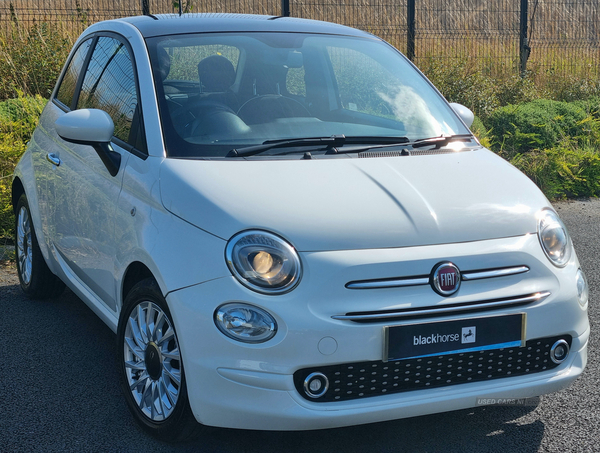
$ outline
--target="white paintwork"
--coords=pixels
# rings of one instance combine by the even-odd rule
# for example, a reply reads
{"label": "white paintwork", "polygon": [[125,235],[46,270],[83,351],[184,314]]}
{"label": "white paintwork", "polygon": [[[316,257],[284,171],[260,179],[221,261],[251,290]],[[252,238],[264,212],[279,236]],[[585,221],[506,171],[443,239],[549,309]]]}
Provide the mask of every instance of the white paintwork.
{"label": "white paintwork", "polygon": [[111,140],[114,130],[114,125],[112,119],[106,112],[96,109],[81,109],[69,112],[57,118],[55,125],[57,134],[62,138],[81,142],[100,143],[107,143]]}
{"label": "white paintwork", "polygon": [[[532,182],[503,160],[485,149],[426,156],[356,159],[191,161],[165,158],[156,97],[146,45],[137,29],[123,20],[91,25],[80,39],[96,31],[111,30],[129,39],[137,66],[149,156],[145,160],[116,148],[124,157],[118,177],[109,177],[92,149],[60,140],[57,131],[73,140],[102,141],[108,134],[107,126],[87,127],[92,112],[66,114],[49,102],[28,149],[14,172],[24,185],[42,252],[49,266],[113,331],[117,329],[125,275],[131,263],[143,263],[152,273],[166,297],[178,335],[192,409],[198,421],[215,426],[256,429],[310,429],[352,425],[472,407],[480,397],[529,397],[562,389],[579,376],[586,364],[589,327],[586,308],[577,303],[575,278],[579,265],[575,252],[564,269],[555,268],[543,254],[536,232],[536,212],[550,204]],[[310,403],[295,391],[292,374],[303,367],[383,359],[383,323],[363,324],[334,320],[330,317],[353,311],[402,309],[512,297],[546,290],[552,294],[541,302],[516,309],[496,310],[494,314],[527,312],[527,339],[563,334],[574,336],[569,358],[555,370],[532,375],[327,404]],[[282,235],[298,249],[303,268],[302,280],[292,292],[277,296],[258,294],[241,285],[229,272],[223,255],[227,239],[244,229],[264,229]],[[427,286],[355,291],[344,288],[349,281],[425,275],[441,260],[453,261],[463,271],[527,265],[529,273],[486,280],[465,281],[454,296],[444,299]],[[241,344],[221,334],[211,318],[218,305],[235,301],[257,305],[275,316],[279,329],[273,340],[260,344]],[[318,349],[322,338],[332,338],[338,346],[327,356]],[[84,228],[79,236],[65,233],[81,226],[86,214],[98,230]],[[452,106],[467,125],[472,123],[472,112]],[[64,162],[57,168],[44,159],[52,151]],[[76,188],[66,190],[69,172],[81,179]],[[86,203],[100,201],[109,209],[85,210]],[[60,217],[61,210],[78,212],[78,218]]]}
{"label": "white paintwork", "polygon": [[[306,275],[293,292],[277,297],[262,296],[245,289],[231,277],[219,279],[171,293],[168,299],[177,329],[187,373],[194,376],[198,385],[189,387],[188,392],[196,418],[204,424],[250,429],[308,429],[327,428],[407,417],[474,406],[477,397],[525,397],[558,390],[567,386],[580,374],[587,360],[587,340],[590,332],[586,311],[578,306],[573,276],[580,264],[574,259],[564,271],[557,272],[541,251],[536,234],[519,237],[439,246],[300,253]],[[557,369],[547,373],[338,403],[311,403],[299,396],[294,388],[292,375],[298,368],[360,361],[383,360],[383,326],[391,323],[359,324],[332,320],[332,315],[376,307],[380,310],[417,307],[499,298],[538,291],[544,288],[553,294],[542,302],[525,308],[497,310],[493,314],[527,312],[527,339],[538,338],[560,333],[571,334],[574,338],[570,358]],[[435,294],[429,286],[371,291],[352,291],[344,288],[345,283],[357,278],[377,278],[428,272],[441,256],[450,259],[464,270],[482,266],[504,266],[519,260],[531,268],[529,274],[498,279],[464,282],[456,295],[448,299]],[[218,332],[206,314],[216,301],[246,301],[270,312],[278,322],[279,332],[272,340],[264,344],[248,345],[235,342]],[[318,342],[325,336],[334,338],[339,346],[334,354],[326,356],[319,351]],[[481,316],[473,313],[434,319],[459,319]],[[393,322],[398,326],[415,321]]]}
{"label": "white paintwork", "polygon": [[471,127],[474,120],[474,114],[471,110],[464,106],[460,104],[456,103],[451,103],[449,104],[452,108],[460,117],[463,121],[467,127]]}
{"label": "white paintwork", "polygon": [[162,200],[168,210],[195,225],[225,239],[244,229],[255,228],[273,231],[285,237],[300,251],[401,247],[481,240],[520,235],[536,232],[535,212],[550,204],[529,179],[495,154],[482,148],[477,150],[429,156],[297,161],[195,161],[168,159],[163,162],[160,174]]}

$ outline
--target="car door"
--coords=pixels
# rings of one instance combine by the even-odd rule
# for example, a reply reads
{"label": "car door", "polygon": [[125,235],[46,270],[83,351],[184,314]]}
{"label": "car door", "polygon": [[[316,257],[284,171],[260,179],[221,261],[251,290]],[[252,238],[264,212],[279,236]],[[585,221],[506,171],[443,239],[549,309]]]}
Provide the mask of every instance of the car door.
{"label": "car door", "polygon": [[52,221],[54,230],[53,239],[55,249],[71,272],[95,294],[107,307],[116,312],[116,280],[115,271],[116,241],[114,237],[116,206],[122,183],[123,173],[132,149],[139,140],[139,111],[135,72],[131,52],[124,40],[117,35],[97,36],[85,73],[79,82],[80,88],[76,101],[76,109],[91,108],[104,110],[112,117],[115,127],[112,148],[122,156],[119,171],[112,177],[92,146],[73,144],[58,138],[63,146],[57,158],[60,162],[56,169]]}
{"label": "car door", "polygon": [[54,235],[53,220],[53,211],[57,172],[58,167],[52,164],[52,160],[66,146],[66,142],[59,140],[54,130],[54,122],[60,116],[69,111],[73,102],[78,81],[83,70],[89,51],[94,40],[90,38],[79,44],[68,63],[55,95],[50,103],[46,106],[45,114],[41,116],[39,124],[31,141],[31,147],[35,151],[31,153],[36,177],[37,197],[42,230],[46,244],[50,247]]}

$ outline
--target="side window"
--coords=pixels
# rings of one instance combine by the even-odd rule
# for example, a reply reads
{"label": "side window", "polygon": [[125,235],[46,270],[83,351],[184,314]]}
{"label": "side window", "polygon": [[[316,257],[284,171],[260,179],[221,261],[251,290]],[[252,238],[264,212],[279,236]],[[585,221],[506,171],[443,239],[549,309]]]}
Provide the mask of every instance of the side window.
{"label": "side window", "polygon": [[338,87],[342,108],[353,111],[395,119],[394,114],[389,106],[389,100],[385,94],[390,90],[385,87],[398,85],[398,79],[380,64],[368,55],[352,49],[333,47],[327,47],[328,52]]}
{"label": "side window", "polygon": [[[134,70],[130,54],[122,42],[112,37],[99,37],[86,72],[78,102],[77,108],[91,108],[100,109],[106,112],[112,117],[115,127],[114,136],[136,147],[135,139],[139,134],[131,134],[133,120],[140,122],[137,114],[137,97]],[[137,132],[138,124],[133,128]]]}
{"label": "side window", "polygon": [[73,100],[75,88],[90,46],[93,39],[89,39],[81,44],[73,56],[62,80],[56,96],[57,99],[67,107],[70,108]]}

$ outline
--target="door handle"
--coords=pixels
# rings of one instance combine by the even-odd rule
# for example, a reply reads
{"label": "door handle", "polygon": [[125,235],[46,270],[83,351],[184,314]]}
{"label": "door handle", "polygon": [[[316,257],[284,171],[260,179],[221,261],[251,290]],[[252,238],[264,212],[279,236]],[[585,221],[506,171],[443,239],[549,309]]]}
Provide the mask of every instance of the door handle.
{"label": "door handle", "polygon": [[61,160],[53,153],[48,153],[46,157],[48,161],[57,167],[60,166],[61,162]]}

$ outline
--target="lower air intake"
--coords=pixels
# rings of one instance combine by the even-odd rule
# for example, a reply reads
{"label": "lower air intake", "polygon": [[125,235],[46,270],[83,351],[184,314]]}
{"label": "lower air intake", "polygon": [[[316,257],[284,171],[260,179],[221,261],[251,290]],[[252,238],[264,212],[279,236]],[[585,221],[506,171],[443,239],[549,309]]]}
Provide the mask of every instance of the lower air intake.
{"label": "lower air intake", "polygon": [[[393,361],[387,362],[375,361],[351,363],[298,370],[294,375],[294,380],[297,391],[308,400],[318,402],[335,402],[410,391],[454,385],[472,382],[478,382],[501,378],[531,374],[554,368],[559,365],[551,360],[550,352],[553,345],[560,340],[565,340],[570,348],[572,336],[565,336],[528,340],[525,347],[490,350]],[[304,383],[307,377],[314,373],[322,373],[330,383],[326,393],[316,399],[305,394]]]}

